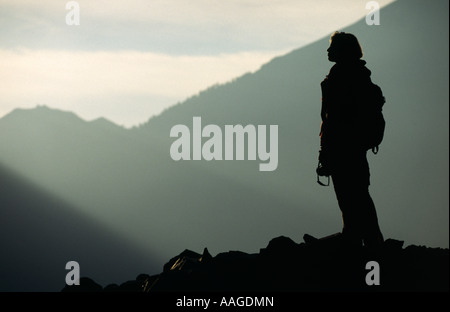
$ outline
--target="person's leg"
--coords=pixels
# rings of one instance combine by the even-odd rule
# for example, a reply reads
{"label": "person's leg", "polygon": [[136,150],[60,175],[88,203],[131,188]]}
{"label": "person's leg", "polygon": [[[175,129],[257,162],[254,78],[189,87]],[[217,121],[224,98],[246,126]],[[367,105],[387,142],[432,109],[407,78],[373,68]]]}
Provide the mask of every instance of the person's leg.
{"label": "person's leg", "polygon": [[383,236],[380,230],[376,211],[374,203],[369,193],[370,177],[370,171],[366,156],[366,152],[358,151],[350,151],[347,153],[336,154],[333,158],[333,163],[332,180],[339,206],[342,213],[343,229],[343,237],[359,245],[364,238],[365,245],[377,246],[383,242]]}
{"label": "person's leg", "polygon": [[353,181],[350,175],[336,175],[332,176],[333,184],[340,209],[342,214],[343,228],[343,237],[352,244],[359,244],[360,240],[364,240],[364,245],[376,247],[383,243],[383,236],[379,227],[375,205],[369,193],[368,187],[360,180],[356,179]]}
{"label": "person's leg", "polygon": [[342,231],[344,242],[345,243],[352,246],[361,246],[362,242],[361,221],[360,210],[358,206],[358,201],[355,197],[355,193],[351,186],[347,175],[334,174],[332,177],[333,184],[335,191],[339,207],[341,211],[343,227]]}
{"label": "person's leg", "polygon": [[371,247],[377,247],[383,243],[384,239],[379,226],[378,219],[375,206],[373,201],[369,193],[368,187],[360,192],[363,197],[362,202],[363,206],[360,208],[363,208],[363,235],[364,245]]}

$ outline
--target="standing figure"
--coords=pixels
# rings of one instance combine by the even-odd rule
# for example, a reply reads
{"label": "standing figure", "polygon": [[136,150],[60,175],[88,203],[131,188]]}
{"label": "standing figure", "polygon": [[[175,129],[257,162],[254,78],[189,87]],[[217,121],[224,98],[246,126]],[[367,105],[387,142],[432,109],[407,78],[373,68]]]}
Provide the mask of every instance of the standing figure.
{"label": "standing figure", "polygon": [[383,237],[378,224],[378,220],[374,203],[369,193],[370,177],[369,167],[367,159],[367,150],[372,147],[366,143],[366,134],[362,129],[367,125],[366,118],[370,111],[365,108],[370,101],[369,86],[373,85],[370,77],[371,71],[365,66],[366,62],[361,59],[363,55],[361,47],[356,37],[352,34],[341,32],[335,32],[330,39],[330,45],[327,50],[329,61],[336,63],[321,84],[322,98],[319,164],[317,171],[318,175],[331,177],[340,209],[342,213],[343,227],[342,233],[343,241],[350,246],[361,246],[363,242],[365,246],[378,247],[383,243]]}

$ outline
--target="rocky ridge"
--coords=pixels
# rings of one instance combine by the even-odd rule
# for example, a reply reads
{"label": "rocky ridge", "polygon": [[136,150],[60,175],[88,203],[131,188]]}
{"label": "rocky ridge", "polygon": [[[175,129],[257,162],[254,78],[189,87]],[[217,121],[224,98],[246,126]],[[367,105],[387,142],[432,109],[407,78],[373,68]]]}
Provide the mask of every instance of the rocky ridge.
{"label": "rocky ridge", "polygon": [[348,247],[343,243],[340,233],[319,239],[305,234],[303,243],[297,243],[287,237],[282,236],[272,239],[266,248],[262,248],[259,253],[250,254],[239,251],[231,251],[220,253],[213,257],[206,247],[202,254],[189,250],[185,250],[165,264],[161,273],[156,275],[140,274],[136,279],[119,284],[113,284],[103,287],[87,277],[81,278],[79,286],[65,286],[63,292],[78,291],[161,292],[316,292],[320,291],[333,292],[353,291],[362,292],[385,291],[419,291],[434,292],[449,291],[449,249],[411,245],[404,248],[402,240],[388,239],[379,249],[370,249],[366,247]]}

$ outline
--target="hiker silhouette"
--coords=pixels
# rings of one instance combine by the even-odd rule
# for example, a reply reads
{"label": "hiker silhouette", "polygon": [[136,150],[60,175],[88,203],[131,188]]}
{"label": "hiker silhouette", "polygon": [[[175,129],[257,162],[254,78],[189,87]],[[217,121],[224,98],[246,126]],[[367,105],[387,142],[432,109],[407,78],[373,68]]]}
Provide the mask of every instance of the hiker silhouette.
{"label": "hiker silhouette", "polygon": [[319,165],[317,169],[318,176],[331,176],[339,207],[342,213],[343,228],[342,233],[343,241],[351,246],[361,246],[361,245],[377,247],[383,243],[383,236],[380,230],[374,203],[369,193],[370,175],[367,154],[368,148],[361,130],[361,126],[365,121],[361,115],[362,107],[368,103],[367,86],[371,84],[371,71],[365,66],[366,62],[361,59],[363,55],[361,47],[356,37],[352,34],[341,32],[335,32],[330,38],[330,45],[327,50],[329,61],[335,62],[325,79],[321,82],[322,98],[320,138]]}

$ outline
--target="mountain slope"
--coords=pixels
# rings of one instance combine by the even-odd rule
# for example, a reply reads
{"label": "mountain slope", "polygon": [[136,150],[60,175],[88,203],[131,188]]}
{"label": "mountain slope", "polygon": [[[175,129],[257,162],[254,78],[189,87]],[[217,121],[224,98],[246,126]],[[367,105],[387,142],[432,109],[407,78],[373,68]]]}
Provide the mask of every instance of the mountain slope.
{"label": "mountain slope", "polygon": [[0,165],[0,244],[2,248],[0,259],[0,291],[4,292],[43,291],[59,291],[64,284],[66,275],[70,271],[65,269],[66,262],[77,261],[80,266],[80,274],[94,276],[103,284],[118,282],[118,278],[125,279],[138,274],[142,271],[159,269],[150,248],[144,251],[137,248],[127,239],[101,223],[91,219],[66,202],[41,190],[38,186],[30,184],[17,175]]}

